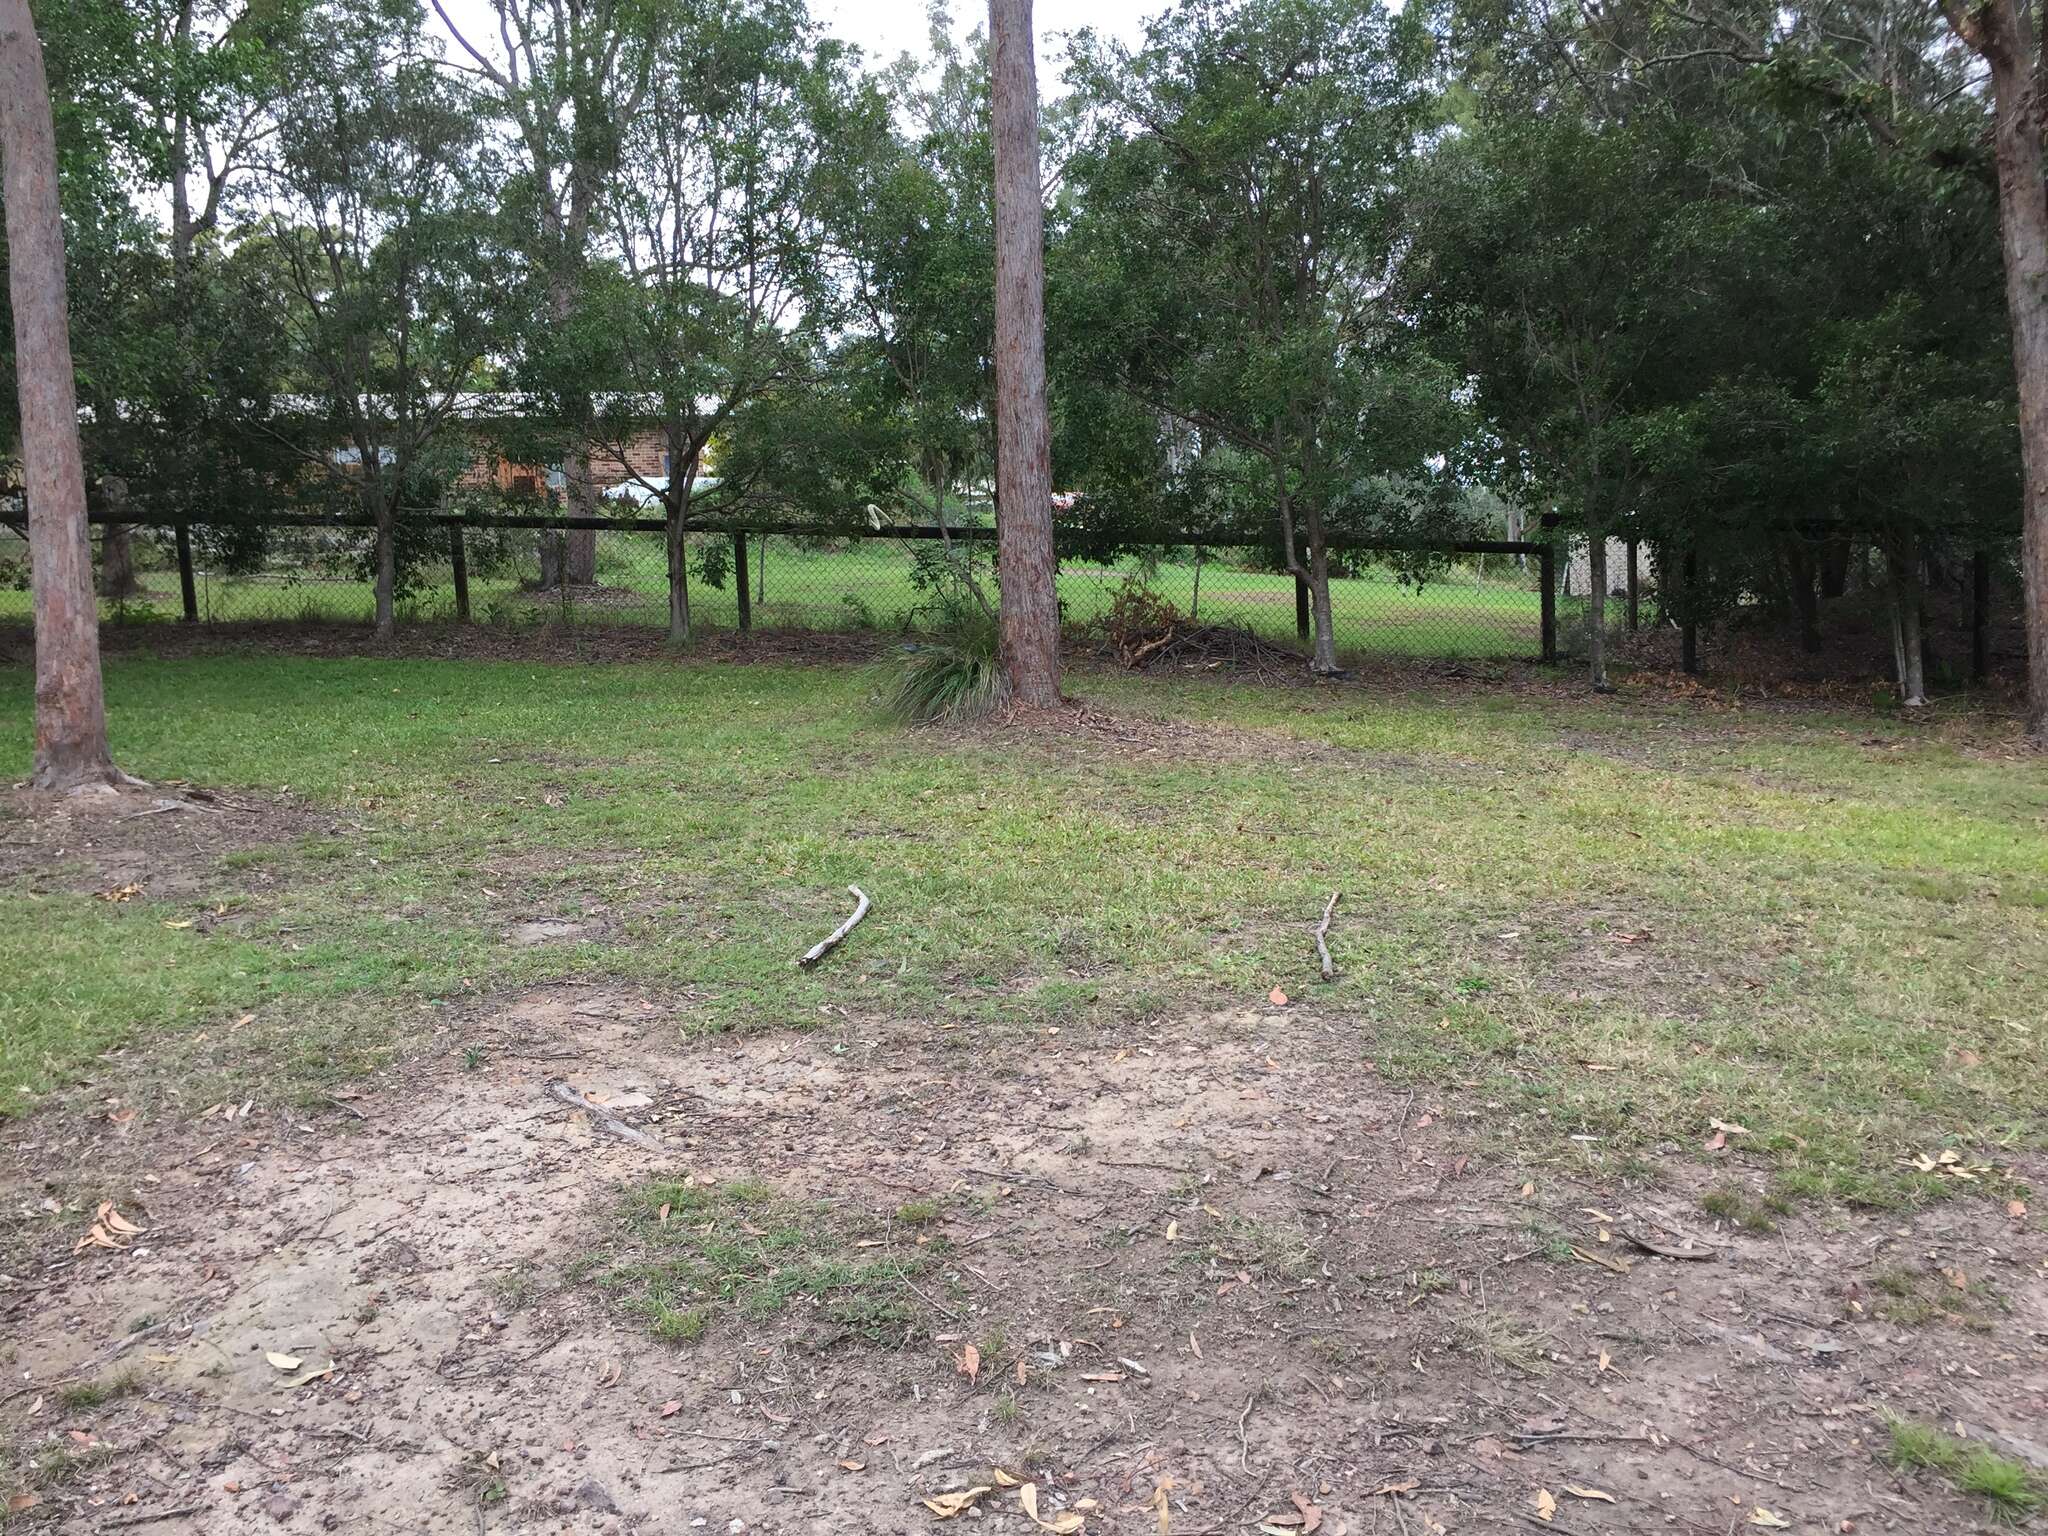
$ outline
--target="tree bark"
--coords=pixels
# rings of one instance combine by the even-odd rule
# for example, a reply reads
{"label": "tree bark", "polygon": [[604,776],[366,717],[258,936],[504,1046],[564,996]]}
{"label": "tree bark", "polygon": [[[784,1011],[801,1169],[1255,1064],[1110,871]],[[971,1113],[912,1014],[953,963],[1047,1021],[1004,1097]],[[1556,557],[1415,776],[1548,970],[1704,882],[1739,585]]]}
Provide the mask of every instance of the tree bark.
{"label": "tree bark", "polygon": [[1891,601],[1896,671],[1902,706],[1911,709],[1926,707],[1925,664],[1922,629],[1922,585],[1915,537],[1907,534],[1887,557],[1891,570]]}
{"label": "tree bark", "polygon": [[1314,635],[1310,670],[1317,676],[1335,677],[1340,671],[1335,650],[1333,610],[1329,586],[1329,562],[1326,538],[1319,508],[1312,504],[1306,508],[1306,528],[1309,544],[1308,584]]}
{"label": "tree bark", "polygon": [[26,0],[0,0],[0,144],[29,538],[36,663],[33,786],[44,790],[122,781],[108,747],[73,367],[68,334],[65,266],[51,110],[41,48]]}
{"label": "tree bark", "polygon": [[669,591],[669,641],[676,645],[686,645],[693,638],[688,581],[685,523],[696,467],[694,455],[686,457],[672,448],[670,455],[671,470],[669,483],[664,493],[665,537]]}
{"label": "tree bark", "polygon": [[[557,547],[564,558],[552,560],[550,546],[545,540],[542,547],[541,588],[550,590],[565,581],[573,585],[595,584],[597,529],[568,529]],[[593,480],[587,441],[579,439],[569,445],[563,459],[564,497],[569,512],[578,516],[598,516],[599,509],[598,489]],[[572,279],[559,272],[551,274],[548,283],[550,313],[556,325],[566,327],[575,317],[575,294]]]}
{"label": "tree bark", "polygon": [[1001,658],[1014,696],[1027,705],[1050,708],[1060,701],[1059,623],[1051,510],[1050,439],[1044,350],[1043,213],[1031,0],[990,0],[992,123],[995,166],[996,394],[997,491]]}
{"label": "tree bark", "polygon": [[1615,691],[1607,676],[1606,659],[1606,603],[1608,595],[1607,540],[1604,526],[1595,524],[1589,531],[1589,572],[1587,618],[1588,652],[1590,680],[1595,693],[1607,693]]}
{"label": "tree bark", "polygon": [[1989,65],[2004,267],[2018,394],[2023,476],[2021,565],[2028,660],[2027,738],[2037,747],[2048,747],[2048,187],[2045,183],[2040,68],[2031,9],[2015,0],[1941,0],[1951,27]]}
{"label": "tree bark", "polygon": [[[131,525],[111,522],[103,526],[98,592],[101,597],[117,601],[132,599],[143,590],[135,569]],[[125,480],[117,476],[108,476],[102,481],[102,493],[108,512],[117,514],[127,510],[128,488]]]}
{"label": "tree bark", "polygon": [[375,607],[375,636],[380,641],[390,641],[395,636],[395,520],[391,497],[380,494],[375,514],[376,566],[374,591]]}

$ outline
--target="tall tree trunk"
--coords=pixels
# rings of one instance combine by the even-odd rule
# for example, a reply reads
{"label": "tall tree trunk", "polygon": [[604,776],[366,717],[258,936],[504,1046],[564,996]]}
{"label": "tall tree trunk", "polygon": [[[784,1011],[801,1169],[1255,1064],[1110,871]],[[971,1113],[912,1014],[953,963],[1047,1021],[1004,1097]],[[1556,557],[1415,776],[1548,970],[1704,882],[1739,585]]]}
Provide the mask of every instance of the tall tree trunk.
{"label": "tall tree trunk", "polygon": [[1329,560],[1325,529],[1319,507],[1311,504],[1306,509],[1305,522],[1309,545],[1308,582],[1314,635],[1310,670],[1318,676],[1336,676],[1340,672],[1335,648],[1333,607],[1329,587]]}
{"label": "tall tree trunk", "polygon": [[4,199],[29,538],[36,661],[33,787],[55,789],[121,781],[108,747],[73,367],[67,328],[66,278],[51,108],[41,49],[26,0],[0,0],[0,172],[4,172]]}
{"label": "tall tree trunk", "polygon": [[1790,594],[1799,623],[1802,650],[1810,654],[1818,654],[1823,648],[1819,619],[1819,599],[1816,586],[1816,564],[1813,554],[1796,537],[1787,544],[1786,559]]}
{"label": "tall tree trunk", "polygon": [[990,0],[992,123],[995,165],[996,395],[997,489],[1001,656],[1014,697],[1028,705],[1051,708],[1060,701],[1059,623],[1052,524],[1043,299],[1043,213],[1031,0]]}
{"label": "tall tree trunk", "polygon": [[696,459],[678,454],[672,446],[670,456],[670,479],[664,495],[665,537],[669,591],[669,640],[675,645],[685,645],[692,639],[692,621],[688,586],[686,524],[689,501],[695,478]]}
{"label": "tall tree trunk", "polygon": [[1592,687],[1597,694],[1616,691],[1608,678],[1606,660],[1606,604],[1608,595],[1607,538],[1604,525],[1596,523],[1589,531],[1589,577],[1587,599],[1587,628],[1589,671]]}
{"label": "tall tree trunk", "polygon": [[2023,478],[2023,540],[2021,561],[2028,660],[2027,738],[2036,746],[2048,748],[2048,188],[2045,184],[2040,64],[2031,7],[2018,0],[1941,0],[1952,29],[1989,65],[2005,279],[2018,392]]}
{"label": "tall tree trunk", "polygon": [[388,641],[395,636],[395,519],[391,496],[379,493],[375,513],[376,566],[374,588],[375,612],[375,636],[381,641]]}
{"label": "tall tree trunk", "polygon": [[1896,672],[1902,706],[1913,709],[1925,707],[1925,658],[1922,629],[1922,583],[1916,536],[1904,535],[1888,555],[1891,579],[1891,603]]}
{"label": "tall tree trunk", "polygon": [[[564,582],[586,586],[596,582],[596,529],[570,529],[557,546],[564,557],[558,561],[550,558],[551,552],[545,540],[542,547],[541,587],[549,590]],[[566,510],[576,516],[595,517],[599,512],[598,488],[594,482],[587,441],[580,438],[569,444],[562,459]],[[575,307],[574,283],[568,276],[556,271],[548,279],[549,309],[556,326],[566,326],[573,320]]]}
{"label": "tall tree trunk", "polygon": [[1820,598],[1829,601],[1841,598],[1847,592],[1852,552],[1851,541],[1846,537],[1832,536],[1822,545],[1818,561]]}
{"label": "tall tree trunk", "polygon": [[[124,523],[107,522],[103,527],[98,593],[101,597],[118,601],[132,599],[142,591],[135,569],[131,526]],[[128,488],[125,479],[109,475],[102,481],[102,493],[108,513],[117,515],[127,512]]]}

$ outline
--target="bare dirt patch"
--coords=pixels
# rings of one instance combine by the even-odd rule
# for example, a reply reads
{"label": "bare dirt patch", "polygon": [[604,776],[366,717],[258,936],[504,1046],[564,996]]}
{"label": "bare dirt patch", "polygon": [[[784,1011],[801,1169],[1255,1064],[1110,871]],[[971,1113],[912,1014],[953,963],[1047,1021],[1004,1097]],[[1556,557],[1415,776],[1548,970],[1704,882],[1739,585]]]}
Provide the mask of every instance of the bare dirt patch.
{"label": "bare dirt patch", "polygon": [[[1753,1230],[1704,1214],[1683,1159],[1657,1190],[1556,1173],[1557,1147],[1526,1168],[1488,1132],[1495,1110],[1380,1078],[1354,1021],[1297,1006],[980,1045],[960,1033],[829,1015],[818,1035],[684,1037],[688,1009],[633,990],[579,986],[503,999],[456,1019],[329,1114],[262,1103],[151,1124],[44,1115],[0,1132],[19,1272],[0,1279],[8,1381],[1,1410],[25,1529],[380,1530],[907,1532],[940,1528],[922,1501],[981,1487],[979,1523],[1035,1533],[995,1470],[1034,1483],[1041,1517],[1078,1513],[1089,1531],[1141,1531],[1200,1532],[1236,1531],[1312,1504],[1323,1532],[1491,1531],[1528,1526],[1541,1491],[1558,1501],[1549,1529],[1728,1532],[1764,1508],[1801,1530],[1976,1530],[1988,1517],[1941,1482],[1884,1468],[1880,1408],[1953,1425],[2025,1450],[2048,1406],[2048,1249],[2038,1228],[1990,1203],[1958,1198],[1911,1217],[1836,1213]],[[732,1236],[708,1266],[738,1288],[675,1299],[695,1342],[655,1337],[640,1295],[654,1238],[705,1247]],[[626,1212],[652,1177],[737,1207]],[[1657,1258],[1628,1239],[1716,1245],[1712,1260]],[[141,1233],[88,1240],[102,1199]],[[595,1117],[549,1096],[558,1079],[607,1106]],[[780,1249],[783,1209],[824,1212]],[[862,1336],[833,1321],[861,1297],[875,1326]],[[612,1115],[652,1144],[607,1134]]]}
{"label": "bare dirt patch", "polygon": [[33,892],[78,891],[115,900],[186,895],[210,886],[227,857],[313,835],[330,835],[347,829],[332,813],[289,798],[217,793],[177,782],[126,789],[57,795],[18,789],[0,791],[0,880],[25,879]]}

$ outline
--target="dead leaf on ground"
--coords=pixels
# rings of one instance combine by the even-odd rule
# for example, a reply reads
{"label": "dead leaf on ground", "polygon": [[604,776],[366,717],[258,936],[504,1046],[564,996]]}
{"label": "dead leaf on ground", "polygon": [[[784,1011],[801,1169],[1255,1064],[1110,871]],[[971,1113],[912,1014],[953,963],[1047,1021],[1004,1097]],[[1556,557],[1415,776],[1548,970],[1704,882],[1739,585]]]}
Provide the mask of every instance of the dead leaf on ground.
{"label": "dead leaf on ground", "polygon": [[859,1472],[864,1470],[866,1463],[851,1459],[842,1459],[837,1464],[840,1468],[849,1472]]}
{"label": "dead leaf on ground", "polygon": [[1156,1512],[1157,1528],[1158,1536],[1170,1536],[1170,1523],[1171,1517],[1168,1493],[1173,1481],[1169,1478],[1162,1481],[1156,1486],[1152,1497],[1147,1506]]}
{"label": "dead leaf on ground", "polygon": [[1083,1529],[1085,1523],[1083,1515],[1070,1511],[1061,1511],[1048,1518],[1040,1516],[1037,1505],[1036,1483],[1026,1482],[1019,1489],[1020,1502],[1027,1517],[1042,1529],[1054,1532],[1059,1536],[1072,1536]]}
{"label": "dead leaf on ground", "polygon": [[1761,1506],[1755,1506],[1745,1523],[1751,1526],[1770,1529],[1792,1529],[1793,1522],[1778,1514]]}
{"label": "dead leaf on ground", "polygon": [[1372,1490],[1368,1497],[1391,1496],[1398,1496],[1412,1493],[1420,1487],[1420,1482],[1417,1478],[1399,1482],[1390,1482],[1384,1483]]}
{"label": "dead leaf on ground", "polygon": [[610,1388],[618,1383],[623,1373],[623,1363],[617,1359],[613,1359],[600,1367],[597,1377],[597,1385],[603,1388]]}
{"label": "dead leaf on ground", "polygon": [[1539,1488],[1534,1492],[1533,1501],[1536,1518],[1545,1522],[1552,1522],[1558,1507],[1556,1499],[1547,1489]]}
{"label": "dead leaf on ground", "polygon": [[1570,1484],[1565,1484],[1562,1491],[1582,1500],[1603,1502],[1613,1504],[1618,1502],[1613,1495],[1596,1488]]}
{"label": "dead leaf on ground", "polygon": [[265,1357],[269,1364],[280,1371],[287,1372],[297,1371],[302,1363],[300,1358],[274,1351],[265,1351]]}
{"label": "dead leaf on ground", "polygon": [[1275,1006],[1287,1006],[1289,998],[1285,991],[1276,985],[1269,993],[1269,1002]]}
{"label": "dead leaf on ground", "polygon": [[680,1409],[682,1405],[680,1400],[671,1399],[661,1404],[658,1411],[660,1417],[665,1418],[674,1416]]}
{"label": "dead leaf on ground", "polygon": [[939,1519],[950,1519],[958,1516],[973,1506],[980,1498],[993,1490],[993,1485],[979,1485],[968,1489],[927,1498],[921,1502]]}
{"label": "dead leaf on ground", "polygon": [[955,1358],[956,1368],[973,1383],[977,1379],[981,1361],[980,1352],[974,1344],[967,1344]]}
{"label": "dead leaf on ground", "polygon": [[1023,1480],[1010,1473],[1005,1468],[997,1467],[992,1469],[992,1479],[998,1487],[1008,1488],[1020,1486]]}

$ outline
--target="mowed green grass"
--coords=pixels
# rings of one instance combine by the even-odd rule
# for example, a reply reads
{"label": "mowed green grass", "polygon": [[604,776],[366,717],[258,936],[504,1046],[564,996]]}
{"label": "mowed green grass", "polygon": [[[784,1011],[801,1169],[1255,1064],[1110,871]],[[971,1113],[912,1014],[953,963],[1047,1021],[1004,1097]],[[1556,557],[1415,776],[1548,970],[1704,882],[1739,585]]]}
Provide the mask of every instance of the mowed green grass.
{"label": "mowed green grass", "polygon": [[[1339,649],[1359,655],[1534,659],[1540,652],[1540,597],[1511,560],[1496,557],[1443,572],[1417,588],[1382,567],[1331,583]],[[914,627],[929,622],[930,598],[916,587],[909,542],[874,540],[834,549],[806,549],[779,538],[770,543],[764,574],[757,541],[750,543],[750,595],[757,626],[815,630]],[[659,538],[605,532],[599,536],[599,582],[613,591],[601,602],[560,605],[518,587],[526,564],[471,576],[472,617],[488,623],[533,624],[568,618],[573,624],[667,624],[665,557]],[[277,620],[368,623],[375,613],[371,586],[311,566],[239,577],[201,571],[195,587],[201,618],[208,621]],[[1293,643],[1296,627],[1293,577],[1204,561],[1198,586],[1194,562],[1186,560],[1153,568],[1152,585],[1181,612],[1207,622],[1242,625],[1275,642]],[[1069,561],[1059,574],[1059,591],[1069,622],[1088,623],[1106,614],[1119,587],[1140,568],[1128,559],[1112,566]],[[106,617],[144,622],[174,618],[181,612],[175,568],[146,572],[147,597],[124,607],[102,602]],[[738,625],[737,585],[729,575],[715,588],[692,571],[693,619],[713,629]],[[456,614],[452,579],[443,567],[400,605],[401,622],[443,622]],[[0,590],[0,621],[28,619],[27,593]]]}
{"label": "mowed green grass", "polygon": [[[1694,1156],[1712,1116],[1746,1125],[1737,1156],[1788,1195],[1896,1202],[1946,1189],[1901,1162],[1952,1145],[2000,1168],[2041,1144],[2048,1022],[2048,764],[1998,749],[2011,727],[1983,721],[1943,734],[1873,716],[1714,714],[1644,696],[1592,703],[1513,693],[1279,689],[1080,675],[1070,686],[1097,709],[1197,724],[1181,743],[1138,755],[1110,744],[905,729],[883,718],[872,672],[787,666],[529,664],[253,657],[111,662],[108,694],[119,759],[134,773],[257,792],[286,788],[334,811],[341,829],[227,859],[204,890],[172,901],[0,888],[9,957],[0,974],[0,1106],[25,1113],[48,1095],[150,1092],[148,1062],[206,1036],[209,1062],[270,1096],[300,1092],[420,1036],[432,1017],[503,989],[563,979],[622,980],[669,1002],[677,1031],[841,1028],[847,1018],[929,1030],[934,1049],[1051,1040],[1076,1053],[1137,1043],[1161,1021],[1223,1041],[1275,986],[1345,1026],[1334,1036],[1398,1088],[1454,1091],[1520,1156],[1636,1167],[1669,1142]],[[19,667],[1,672],[7,774],[26,770],[31,681]],[[840,953],[813,973],[789,961],[843,917],[858,882],[876,910]],[[503,940],[508,923],[537,915],[593,921],[592,942],[521,949]],[[1341,979],[1317,983],[1308,932],[1331,888],[1346,892],[1332,933]],[[226,906],[234,924],[176,926]]]}

